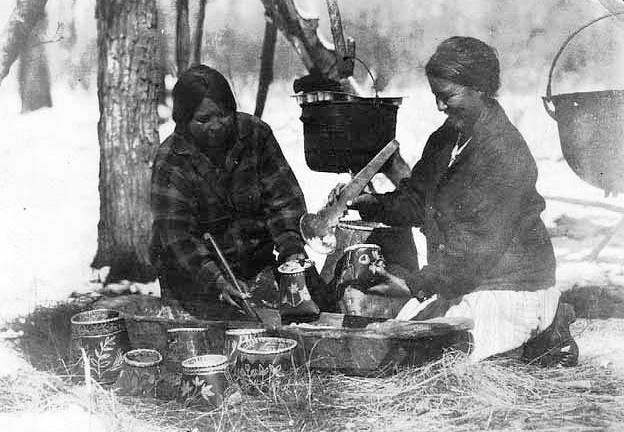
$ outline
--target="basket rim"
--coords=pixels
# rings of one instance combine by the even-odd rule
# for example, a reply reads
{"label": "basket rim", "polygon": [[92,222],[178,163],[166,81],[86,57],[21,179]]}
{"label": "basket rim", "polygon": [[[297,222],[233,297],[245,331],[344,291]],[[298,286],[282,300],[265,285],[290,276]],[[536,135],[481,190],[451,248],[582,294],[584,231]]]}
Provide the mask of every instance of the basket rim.
{"label": "basket rim", "polygon": [[381,251],[381,246],[377,244],[369,243],[357,243],[359,244],[354,244],[344,249],[344,252],[355,250],[361,248],[365,248],[380,249]]}
{"label": "basket rim", "polygon": [[368,231],[372,231],[379,228],[391,228],[391,226],[381,222],[377,222],[360,220],[340,220],[338,223],[338,228],[352,228],[357,230]]}
{"label": "basket rim", "polygon": [[[259,355],[276,355],[285,353],[293,350],[298,345],[297,341],[292,339],[280,337],[260,337],[258,338],[245,340],[237,347],[238,351],[244,354]],[[256,349],[248,348],[247,345],[263,342],[268,342],[271,341],[276,341],[285,342],[286,346],[272,351],[261,351]]]}
{"label": "basket rim", "polygon": [[210,329],[202,327],[173,327],[175,328],[171,328],[167,329],[167,333],[170,334],[186,332],[191,333],[195,333],[206,332],[210,330]]}
{"label": "basket rim", "polygon": [[228,364],[228,360],[227,356],[220,354],[204,354],[202,355],[194,356],[182,361],[181,365],[184,373],[184,369],[188,370],[203,369],[220,368]]}
{"label": "basket rim", "polygon": [[[70,318],[70,322],[76,325],[80,325],[99,324],[108,323],[116,321],[123,320],[124,318],[120,312],[116,310],[112,309],[104,308],[99,308],[97,309],[93,309],[76,313]],[[107,318],[86,320],[84,321],[78,319],[83,316],[87,316],[96,312],[104,312],[117,314],[115,316]]]}
{"label": "basket rim", "polygon": [[[124,354],[124,361],[127,365],[135,367],[147,367],[154,366],[160,364],[163,360],[163,358],[159,351],[152,349],[141,348],[139,349],[134,349],[129,351]],[[141,361],[130,359],[128,356],[137,353],[142,353],[140,352],[146,353],[155,354],[157,358],[156,360],[148,361]]]}
{"label": "basket rim", "polygon": [[235,336],[252,334],[259,334],[266,333],[268,329],[262,328],[233,328],[231,329],[226,329],[225,332],[226,335],[231,335]]}
{"label": "basket rim", "polygon": [[295,274],[302,273],[311,268],[314,267],[314,263],[311,259],[306,259],[304,265],[300,265],[297,269],[294,269],[286,270],[287,264],[293,261],[298,263],[300,261],[298,260],[293,260],[285,262],[278,267],[278,272],[282,274]]}

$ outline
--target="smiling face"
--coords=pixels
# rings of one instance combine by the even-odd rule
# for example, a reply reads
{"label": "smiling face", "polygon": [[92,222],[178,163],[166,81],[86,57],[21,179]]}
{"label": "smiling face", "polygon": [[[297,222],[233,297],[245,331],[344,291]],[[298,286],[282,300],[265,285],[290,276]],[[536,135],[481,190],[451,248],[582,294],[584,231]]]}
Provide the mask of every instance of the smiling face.
{"label": "smiling face", "polygon": [[188,125],[188,130],[193,137],[201,146],[210,147],[221,147],[232,134],[234,125],[234,113],[226,112],[211,99],[206,96],[196,109]]}
{"label": "smiling face", "polygon": [[444,112],[448,117],[450,125],[454,128],[465,133],[469,133],[485,107],[485,98],[484,93],[473,88],[461,85],[445,79],[432,76],[428,76],[429,83],[432,91],[436,99],[436,103],[438,110]]}

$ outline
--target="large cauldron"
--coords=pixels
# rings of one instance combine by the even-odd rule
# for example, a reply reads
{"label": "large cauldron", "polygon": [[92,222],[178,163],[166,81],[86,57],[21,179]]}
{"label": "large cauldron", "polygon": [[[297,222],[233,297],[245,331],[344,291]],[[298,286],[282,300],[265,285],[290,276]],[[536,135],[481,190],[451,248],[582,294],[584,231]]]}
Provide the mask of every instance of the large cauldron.
{"label": "large cauldron", "polygon": [[615,16],[611,14],[593,20],[583,26],[568,37],[555,56],[550,69],[545,97],[543,97],[544,106],[547,112],[557,123],[563,156],[573,171],[582,179],[594,186],[604,189],[606,194],[624,191],[624,90],[613,90],[551,95],[551,81],[555,65],[559,57],[571,39],[584,29],[605,18]]}

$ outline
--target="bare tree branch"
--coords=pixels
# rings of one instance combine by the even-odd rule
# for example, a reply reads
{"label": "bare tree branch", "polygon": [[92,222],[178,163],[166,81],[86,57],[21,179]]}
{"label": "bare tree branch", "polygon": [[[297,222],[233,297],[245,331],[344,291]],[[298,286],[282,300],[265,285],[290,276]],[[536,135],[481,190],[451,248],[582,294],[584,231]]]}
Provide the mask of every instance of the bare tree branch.
{"label": "bare tree branch", "polygon": [[312,17],[298,9],[293,0],[262,0],[267,17],[275,24],[291,44],[303,62],[308,71],[317,69],[326,77],[338,80],[342,78],[337,67],[338,61],[336,53],[329,44],[325,44],[318,32],[318,17]]}
{"label": "bare tree branch", "polygon": [[11,66],[18,57],[28,40],[28,37],[36,23],[43,17],[47,0],[17,0],[16,5],[0,37],[0,83],[8,74]]}
{"label": "bare tree branch", "polygon": [[338,73],[341,78],[347,78],[353,74],[354,64],[352,59],[345,59],[346,56],[352,56],[355,54],[348,52],[347,44],[345,41],[340,13],[337,0],[326,0],[330,21],[330,25],[336,53],[337,55]]}
{"label": "bare tree branch", "polygon": [[277,28],[272,21],[266,19],[264,39],[261,60],[261,66],[259,80],[259,85],[256,100],[256,105],[254,115],[261,118],[264,109],[269,87],[274,78],[273,73],[273,66],[277,32]]}

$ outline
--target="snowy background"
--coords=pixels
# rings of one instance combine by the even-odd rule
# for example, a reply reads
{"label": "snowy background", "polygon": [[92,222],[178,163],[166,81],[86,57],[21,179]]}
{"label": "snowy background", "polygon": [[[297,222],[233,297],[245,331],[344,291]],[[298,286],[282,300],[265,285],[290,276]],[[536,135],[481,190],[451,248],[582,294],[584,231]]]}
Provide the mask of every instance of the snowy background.
{"label": "snowy background", "polygon": [[[417,161],[427,137],[443,120],[423,79],[422,66],[440,38],[459,33],[480,36],[498,48],[503,68],[503,83],[499,100],[532,149],[539,166],[538,190],[548,199],[543,217],[553,236],[558,263],[557,278],[562,290],[577,285],[624,286],[624,229],[619,232],[595,260],[585,258],[602,239],[606,230],[617,224],[624,215],[603,209],[563,203],[547,197],[558,196],[595,201],[624,207],[624,197],[604,198],[603,193],[575,176],[562,157],[556,125],[542,107],[550,61],[568,33],[606,11],[600,1],[536,2],[519,10],[516,2],[421,2],[411,2],[391,1],[380,16],[384,24],[377,29],[398,57],[391,61],[399,73],[387,79],[380,95],[406,97],[399,111],[396,136],[401,145],[401,152],[411,166]],[[0,204],[0,323],[32,310],[35,306],[65,299],[71,292],[84,292],[98,288],[89,265],[95,253],[99,213],[98,174],[99,149],[97,135],[98,108],[94,72],[93,39],[96,35],[92,1],[79,2],[75,14],[82,39],[71,53],[58,44],[49,44],[53,107],[22,115],[16,80],[16,66],[0,85]],[[305,193],[309,211],[319,210],[331,188],[346,175],[313,172],[305,165],[300,108],[291,96],[292,78],[304,71],[281,36],[276,67],[277,80],[271,87],[263,119],[270,124]],[[624,23],[611,22],[581,38],[577,49],[587,54],[581,66],[572,68],[564,62],[561,71],[555,74],[554,93],[622,88],[623,47],[615,41],[624,39]],[[239,0],[230,2],[218,1],[209,4],[211,30],[217,33],[220,13],[239,18],[240,25],[255,23],[248,32],[263,30],[261,1]],[[622,325],[618,333],[598,332],[584,341],[586,352],[603,352],[607,362],[622,355]],[[256,67],[251,75],[229,73],[241,111],[253,112],[257,84]],[[381,2],[341,2],[346,34],[350,30],[347,23],[371,19]],[[66,19],[69,13],[62,1],[48,1],[51,34],[58,20]],[[532,40],[516,26],[539,21],[534,27],[541,29]],[[425,18],[425,24],[417,29],[413,40],[406,39],[410,21],[403,11],[415,22]],[[303,2],[322,17],[322,27],[326,25],[323,1]],[[223,68],[223,52],[215,50],[209,60]],[[174,124],[169,120],[161,125],[160,140],[170,133]],[[5,22],[11,9],[8,1],[0,9],[0,22]],[[401,50],[412,47],[414,58],[400,61]],[[137,288],[145,292],[159,292],[156,283]],[[558,16],[539,12],[546,3]],[[498,24],[494,30],[485,27],[489,17]],[[259,35],[253,56],[259,64]],[[380,74],[388,72],[374,62],[372,69]],[[234,56],[228,60],[235,66],[244,60]],[[388,188],[387,182],[377,178],[379,189]],[[446,20],[449,9],[461,12]],[[394,17],[401,26],[387,25]],[[314,256],[319,268],[324,257]],[[396,40],[392,33],[403,29]],[[433,15],[426,20],[425,9]],[[605,37],[609,43],[597,42]],[[77,75],[85,79],[78,84]],[[291,70],[289,77],[280,76]]]}

